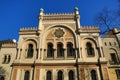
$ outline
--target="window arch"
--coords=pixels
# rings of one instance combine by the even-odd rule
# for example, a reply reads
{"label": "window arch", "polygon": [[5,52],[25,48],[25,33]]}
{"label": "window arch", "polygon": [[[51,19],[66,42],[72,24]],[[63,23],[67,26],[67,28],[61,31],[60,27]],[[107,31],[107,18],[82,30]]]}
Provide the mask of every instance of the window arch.
{"label": "window arch", "polygon": [[6,79],[2,76],[0,79],[0,80],[4,80]]}
{"label": "window arch", "polygon": [[7,54],[6,56],[5,54],[3,63],[6,63],[7,59]]}
{"label": "window arch", "polygon": [[51,71],[48,71],[46,75],[46,80],[52,80],[52,75]]}
{"label": "window arch", "polygon": [[29,80],[30,78],[30,72],[28,71],[26,71],[24,76],[24,80]]}
{"label": "window arch", "polygon": [[10,54],[8,57],[8,64],[10,62],[11,58]]}
{"label": "window arch", "polygon": [[29,44],[28,47],[27,57],[29,58],[33,57],[33,45],[31,44]]}
{"label": "window arch", "polygon": [[69,79],[67,80],[74,80],[74,72],[71,70],[70,70],[68,75]]}
{"label": "window arch", "polygon": [[111,42],[109,42],[110,47],[111,46]]}
{"label": "window arch", "polygon": [[105,41],[105,46],[107,46],[107,43]]}
{"label": "window arch", "polygon": [[97,80],[97,75],[95,70],[91,70],[91,80]]}
{"label": "window arch", "polygon": [[112,64],[117,64],[117,58],[115,54],[116,53],[112,53],[110,54],[111,58]]}
{"label": "window arch", "polygon": [[61,43],[57,43],[57,56],[60,57],[64,57],[64,53],[63,44]]}
{"label": "window arch", "polygon": [[87,52],[88,56],[95,56],[94,49],[92,46],[93,45],[89,42],[86,44],[87,48]]}
{"label": "window arch", "polygon": [[63,80],[63,72],[62,71],[58,71],[58,73],[57,80]]}
{"label": "window arch", "polygon": [[73,44],[70,42],[68,42],[67,45],[67,56],[70,57],[74,56]]}
{"label": "window arch", "polygon": [[52,43],[48,43],[47,48],[47,57],[53,57],[54,53],[53,48],[53,44]]}

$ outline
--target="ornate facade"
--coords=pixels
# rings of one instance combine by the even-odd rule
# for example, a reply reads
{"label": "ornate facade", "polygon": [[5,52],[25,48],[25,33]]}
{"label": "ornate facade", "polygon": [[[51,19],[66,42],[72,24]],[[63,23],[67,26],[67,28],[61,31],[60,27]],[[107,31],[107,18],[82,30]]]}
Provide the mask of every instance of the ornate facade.
{"label": "ornate facade", "polygon": [[[109,56],[113,54],[118,55],[120,54],[119,50],[120,48],[118,44],[119,40],[116,37],[112,38],[106,38],[108,37],[101,38],[99,32],[100,34],[100,31],[98,27],[92,26],[81,26],[80,23],[80,17],[79,12],[77,8],[75,8],[74,13],[50,14],[45,14],[42,9],[40,10],[39,19],[39,23],[38,27],[32,28],[21,28],[19,32],[19,39],[17,44],[12,42],[9,47],[8,43],[5,44],[8,45],[8,46],[4,47],[4,43],[1,47],[0,54],[2,56],[0,61],[3,61],[0,65],[5,69],[9,76],[7,77],[6,78],[6,74],[0,76],[0,80],[110,80],[112,72],[111,71],[116,69],[116,68],[115,68],[111,66],[115,66],[110,63],[115,63],[119,63],[119,58],[120,56],[117,56],[116,60],[112,62],[110,61],[112,61],[114,57]],[[105,45],[109,43],[105,41],[109,40],[113,41],[113,39],[116,40],[116,45],[117,53],[111,46],[107,46]],[[10,63],[6,64],[2,63],[7,59]],[[117,64],[117,68],[118,71],[119,69],[119,65]],[[9,54],[11,55],[10,60],[11,58],[10,62],[9,59]],[[118,77],[118,74],[116,78],[120,78],[120,73]],[[8,56],[8,58],[4,57]],[[111,79],[112,80],[115,78]]]}

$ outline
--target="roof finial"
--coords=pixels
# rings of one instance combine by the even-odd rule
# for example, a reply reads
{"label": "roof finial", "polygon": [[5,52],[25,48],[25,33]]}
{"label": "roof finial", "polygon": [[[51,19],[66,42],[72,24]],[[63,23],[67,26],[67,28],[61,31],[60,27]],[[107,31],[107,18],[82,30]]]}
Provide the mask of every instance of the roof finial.
{"label": "roof finial", "polygon": [[40,10],[40,15],[43,15],[44,9],[42,7]]}
{"label": "roof finial", "polygon": [[77,16],[79,13],[78,7],[75,7],[74,11]]}
{"label": "roof finial", "polygon": [[75,7],[75,11],[78,11],[78,7]]}
{"label": "roof finial", "polygon": [[42,7],[40,10],[40,14],[42,12],[43,14],[44,10]]}

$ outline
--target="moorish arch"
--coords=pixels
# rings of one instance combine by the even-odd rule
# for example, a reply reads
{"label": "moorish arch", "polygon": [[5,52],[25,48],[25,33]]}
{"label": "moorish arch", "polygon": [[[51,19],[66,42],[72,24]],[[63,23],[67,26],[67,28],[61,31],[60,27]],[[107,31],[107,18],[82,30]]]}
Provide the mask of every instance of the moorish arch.
{"label": "moorish arch", "polygon": [[[46,28],[44,32],[42,34],[42,42],[48,43],[49,42],[50,42],[54,43],[54,41],[51,39],[56,39],[56,38],[60,39],[61,37],[64,38],[68,38],[66,37],[71,38],[69,37],[73,38],[72,43],[73,41],[73,44],[75,44],[76,38],[75,39],[76,35],[75,32],[70,26],[66,25],[51,25],[53,26],[48,26],[48,28]],[[62,35],[56,35],[58,36],[54,35],[57,33],[54,33],[59,31],[60,31],[64,34]],[[60,40],[56,41],[55,40],[56,44],[58,42],[64,42],[62,41],[58,41]],[[43,44],[45,43],[42,43],[42,47],[47,47]],[[71,41],[68,40],[70,39],[67,39],[70,43]],[[57,45],[54,45],[55,48]],[[60,37],[59,38],[59,36],[60,36]],[[66,47],[66,46],[65,45],[65,47]]]}
{"label": "moorish arch", "polygon": [[108,49],[111,50],[109,51],[117,54],[118,53],[116,49],[112,48]]}
{"label": "moorish arch", "polygon": [[[42,34],[41,32],[42,37],[41,42],[42,40],[41,45],[41,46],[44,50],[42,54],[42,55],[44,59],[47,58],[59,58],[70,57],[66,55],[67,51],[67,45],[70,41],[72,45],[71,47],[74,48],[76,48],[76,36],[75,32],[70,26],[62,25],[51,25],[53,26],[48,26]],[[50,54],[49,56],[48,52],[49,54],[51,51],[52,55]],[[51,45],[47,44],[49,43],[53,44]],[[69,56],[73,57],[75,56],[71,55]]]}
{"label": "moorish arch", "polygon": [[39,47],[38,42],[38,40],[34,38],[27,38],[23,40],[23,43],[18,47],[20,48],[24,48],[25,45],[31,42],[35,45],[36,49],[37,48]]}
{"label": "moorish arch", "polygon": [[110,48],[108,54],[109,52],[110,60],[114,63],[112,64],[117,64],[119,61],[120,60],[119,57],[117,50],[114,48]]}
{"label": "moorish arch", "polygon": [[97,57],[99,54],[97,48],[98,48],[98,44],[96,40],[94,38],[88,37],[86,37],[82,39],[82,45],[81,43],[82,49],[82,53],[83,57]]}
{"label": "moorish arch", "polygon": [[82,41],[87,40],[88,40],[95,44],[96,47],[99,47],[98,43],[97,39],[96,41],[93,37],[85,37],[82,39]]}
{"label": "moorish arch", "polygon": [[38,44],[37,40],[33,39],[28,39],[24,40],[24,41],[21,48],[22,49],[21,54],[20,58],[21,57],[22,58],[33,58],[34,54],[38,48]]}

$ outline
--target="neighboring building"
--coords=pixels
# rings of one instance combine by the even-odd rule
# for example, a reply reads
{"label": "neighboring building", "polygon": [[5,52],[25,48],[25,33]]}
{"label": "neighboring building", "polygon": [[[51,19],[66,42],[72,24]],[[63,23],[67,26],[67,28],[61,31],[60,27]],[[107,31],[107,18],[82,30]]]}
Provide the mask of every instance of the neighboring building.
{"label": "neighboring building", "polygon": [[[1,62],[0,65],[2,65],[5,70],[7,70],[9,77],[5,77],[7,76],[2,74],[0,78],[5,78],[5,80],[110,80],[110,78],[112,78],[111,80],[113,80],[113,78],[119,71],[115,73],[115,75],[111,76],[113,69],[115,70],[115,69],[119,70],[119,66],[118,67],[119,60],[119,58],[116,58],[116,60],[112,59],[111,55],[115,56],[119,54],[119,48],[118,43],[116,42],[120,41],[115,37],[114,38],[108,37],[101,38],[99,32],[100,34],[100,31],[98,27],[92,26],[93,27],[84,26],[84,27],[80,25],[80,17],[79,12],[77,8],[76,7],[74,13],[69,13],[55,14],[57,13],[51,14],[44,14],[43,9],[40,10],[39,21],[38,27],[34,28],[21,28],[19,32],[19,39],[17,44],[13,42],[11,47],[7,46],[9,45],[5,46],[8,48],[1,47],[0,54],[2,56],[0,62],[3,58],[3,62],[4,62],[4,55],[10,53],[11,57],[10,63],[5,65]],[[114,49],[110,47],[112,46],[114,42]],[[116,53],[115,49],[118,50]],[[118,78],[120,76],[117,74]],[[112,64],[117,64],[118,65],[114,65]],[[118,66],[117,68],[114,67]]]}
{"label": "neighboring building", "polygon": [[114,34],[117,40],[119,47],[120,49],[120,29],[118,28],[113,28],[113,33],[114,31],[113,35]]}
{"label": "neighboring building", "polygon": [[120,32],[118,28],[114,28],[108,32],[105,36],[106,37],[102,38],[103,45],[103,49],[105,56],[108,61],[108,68],[110,80],[119,80],[120,78],[120,43],[119,45],[120,41],[120,34],[119,36]]}
{"label": "neighboring building", "polygon": [[17,44],[11,40],[2,40],[4,41],[0,41],[0,80],[10,80],[11,75],[12,71],[11,73],[12,67],[13,66],[11,66],[13,62],[14,59],[15,61],[16,50]]}

